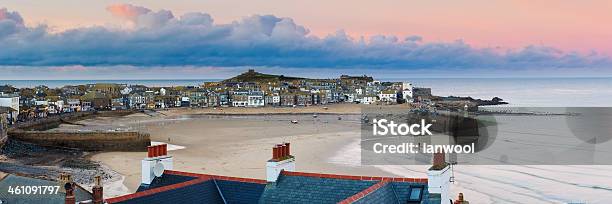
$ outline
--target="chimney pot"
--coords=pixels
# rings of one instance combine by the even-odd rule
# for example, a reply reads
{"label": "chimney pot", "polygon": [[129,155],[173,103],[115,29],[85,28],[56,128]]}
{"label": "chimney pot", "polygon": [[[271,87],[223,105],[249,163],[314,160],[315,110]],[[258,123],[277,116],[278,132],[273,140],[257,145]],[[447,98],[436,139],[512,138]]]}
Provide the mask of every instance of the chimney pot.
{"label": "chimney pot", "polygon": [[154,146],[155,151],[154,152],[155,157],[159,157],[161,152],[160,150],[160,146],[159,145],[155,145],[157,146]]}
{"label": "chimney pot", "polygon": [[74,184],[71,182],[64,184],[65,194],[65,204],[74,204],[76,203],[76,199],[73,190],[74,192]]}
{"label": "chimney pot", "polygon": [[103,204],[103,187],[101,183],[101,177],[98,175],[94,177],[95,182],[94,182],[95,184],[92,189],[93,197],[93,203],[96,204]]}
{"label": "chimney pot", "polygon": [[281,144],[282,154],[281,159],[284,159],[287,155],[287,149],[285,145],[283,144]]}
{"label": "chimney pot", "polygon": [[162,156],[168,155],[167,154],[167,144],[162,144],[162,148],[161,146],[162,150]]}
{"label": "chimney pot", "polygon": [[433,166],[439,167],[447,165],[446,164],[445,157],[445,153],[441,152],[436,152],[435,154],[434,152],[433,162]]}
{"label": "chimney pot", "polygon": [[290,148],[290,143],[285,143],[285,144],[287,151],[287,155],[285,156],[290,156],[291,155]]}
{"label": "chimney pot", "polygon": [[148,155],[147,154],[148,158],[150,158],[154,157],[153,154],[153,146],[149,146],[147,147]]}
{"label": "chimney pot", "polygon": [[272,160],[273,160],[277,161],[279,158],[279,149],[277,145],[276,144],[273,148],[273,155]]}

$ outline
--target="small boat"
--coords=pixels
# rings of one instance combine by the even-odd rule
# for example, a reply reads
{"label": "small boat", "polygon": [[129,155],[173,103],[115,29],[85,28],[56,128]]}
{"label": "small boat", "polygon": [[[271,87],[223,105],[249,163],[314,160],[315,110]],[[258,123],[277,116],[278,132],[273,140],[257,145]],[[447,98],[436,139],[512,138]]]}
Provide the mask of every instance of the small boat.
{"label": "small boat", "polygon": [[338,117],[338,120],[342,120],[342,117]]}
{"label": "small boat", "polygon": [[291,123],[294,124],[298,124],[298,120],[292,120]]}
{"label": "small boat", "polygon": [[313,114],[313,118],[317,118],[319,116],[316,114],[317,113]]}

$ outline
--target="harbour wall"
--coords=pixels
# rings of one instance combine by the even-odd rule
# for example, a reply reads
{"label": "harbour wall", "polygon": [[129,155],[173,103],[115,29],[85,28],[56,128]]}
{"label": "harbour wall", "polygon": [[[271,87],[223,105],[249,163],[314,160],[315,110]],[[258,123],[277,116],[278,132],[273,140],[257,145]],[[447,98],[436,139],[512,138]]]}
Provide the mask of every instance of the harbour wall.
{"label": "harbour wall", "polygon": [[47,117],[29,120],[24,122],[20,122],[11,127],[11,130],[22,130],[33,131],[31,130],[42,131],[47,130],[58,127],[61,123],[69,123],[74,122],[85,119],[97,117],[114,117],[123,116],[135,113],[135,111],[129,110],[118,110],[114,111],[95,111],[79,112],[65,113],[58,115],[52,115]]}
{"label": "harbour wall", "polygon": [[146,147],[150,145],[150,136],[148,133],[132,132],[104,132],[100,131],[92,132],[61,132],[39,131],[11,131],[8,136],[11,139],[32,143],[42,146],[79,149],[86,151],[145,151]]}

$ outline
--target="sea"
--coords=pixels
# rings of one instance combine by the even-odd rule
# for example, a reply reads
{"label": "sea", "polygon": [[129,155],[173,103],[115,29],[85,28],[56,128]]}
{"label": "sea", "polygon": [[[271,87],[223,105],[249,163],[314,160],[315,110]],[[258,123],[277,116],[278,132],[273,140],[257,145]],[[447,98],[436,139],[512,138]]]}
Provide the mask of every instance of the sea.
{"label": "sea", "polygon": [[[470,96],[475,98],[488,99],[499,97],[510,103],[506,106],[523,107],[612,107],[612,78],[604,77],[551,78],[541,77],[539,78],[383,78],[375,80],[386,81],[410,82],[417,87],[430,87],[434,95],[445,96]],[[132,85],[137,84],[141,85],[170,87],[175,86],[197,86],[205,82],[215,82],[223,79],[153,79],[151,80],[0,80],[0,85],[9,84],[19,88],[43,85],[53,88],[68,85],[99,83],[120,83]]]}

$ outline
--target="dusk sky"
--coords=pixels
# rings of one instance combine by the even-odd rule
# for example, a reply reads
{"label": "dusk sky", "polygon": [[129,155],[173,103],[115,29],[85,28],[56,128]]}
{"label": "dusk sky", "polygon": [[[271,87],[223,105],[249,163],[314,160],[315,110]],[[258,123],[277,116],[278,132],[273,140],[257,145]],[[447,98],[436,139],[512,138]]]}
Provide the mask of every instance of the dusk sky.
{"label": "dusk sky", "polygon": [[[612,73],[612,25],[612,1],[391,1],[327,1],[319,0],[301,1],[261,0],[239,1],[231,0],[195,1],[86,1],[66,0],[44,1],[4,0],[0,5],[0,69],[6,70],[4,79],[16,79],[23,73],[44,70],[69,70],[70,74],[56,75],[72,77],[102,77],[94,73],[106,73],[106,78],[122,78],[109,74],[107,70],[138,73],[144,70],[171,70],[179,77],[232,74],[252,66],[276,72],[292,71],[325,70],[334,73],[353,68],[370,72],[382,69],[389,73],[427,71],[427,76],[434,76],[438,73],[463,73],[467,70],[494,75],[509,70],[517,70],[524,74],[538,69],[559,70],[570,75],[595,71],[608,74]],[[160,75],[148,74],[146,78],[160,78]]]}

